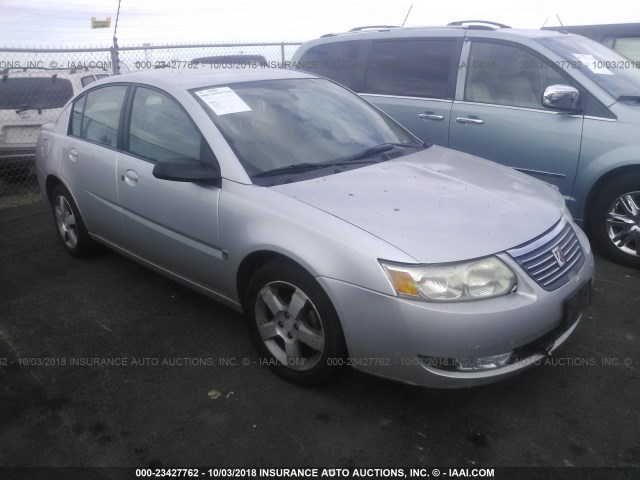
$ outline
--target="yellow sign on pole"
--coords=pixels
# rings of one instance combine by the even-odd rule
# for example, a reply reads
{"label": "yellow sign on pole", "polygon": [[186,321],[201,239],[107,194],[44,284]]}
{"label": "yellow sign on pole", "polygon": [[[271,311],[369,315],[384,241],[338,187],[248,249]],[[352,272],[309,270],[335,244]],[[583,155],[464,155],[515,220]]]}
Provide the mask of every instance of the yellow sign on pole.
{"label": "yellow sign on pole", "polygon": [[111,18],[112,17],[107,17],[106,20],[99,20],[95,17],[91,17],[91,27],[92,29],[103,28],[110,28]]}

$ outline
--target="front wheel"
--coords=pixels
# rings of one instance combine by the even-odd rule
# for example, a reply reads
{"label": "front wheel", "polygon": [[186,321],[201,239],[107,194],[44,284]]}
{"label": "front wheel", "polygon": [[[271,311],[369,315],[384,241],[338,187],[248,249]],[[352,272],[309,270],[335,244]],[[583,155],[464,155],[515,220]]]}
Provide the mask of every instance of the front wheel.
{"label": "front wheel", "polygon": [[291,382],[304,385],[320,384],[331,380],[340,372],[346,352],[344,337],[338,317],[328,297],[314,278],[298,266],[286,261],[268,263],[258,270],[251,280],[245,296],[244,308],[250,323],[249,329],[253,341],[261,357],[261,364],[269,366],[273,372]]}
{"label": "front wheel", "polygon": [[636,173],[615,178],[604,185],[594,197],[589,222],[589,228],[594,245],[604,254],[611,259],[621,264],[633,267],[640,267],[640,174]]}

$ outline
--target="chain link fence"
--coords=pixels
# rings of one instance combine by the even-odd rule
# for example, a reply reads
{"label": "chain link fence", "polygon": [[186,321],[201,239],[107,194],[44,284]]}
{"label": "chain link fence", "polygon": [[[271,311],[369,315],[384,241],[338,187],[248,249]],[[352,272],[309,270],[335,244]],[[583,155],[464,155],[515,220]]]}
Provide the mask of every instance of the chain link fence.
{"label": "chain link fence", "polygon": [[39,189],[35,174],[35,147],[40,128],[43,124],[55,120],[68,100],[83,87],[104,77],[117,74],[124,75],[133,71],[159,69],[195,69],[286,68],[288,62],[299,43],[282,42],[278,43],[249,43],[190,45],[145,45],[113,48],[75,49],[24,49],[0,48],[0,209],[36,202],[40,199]]}

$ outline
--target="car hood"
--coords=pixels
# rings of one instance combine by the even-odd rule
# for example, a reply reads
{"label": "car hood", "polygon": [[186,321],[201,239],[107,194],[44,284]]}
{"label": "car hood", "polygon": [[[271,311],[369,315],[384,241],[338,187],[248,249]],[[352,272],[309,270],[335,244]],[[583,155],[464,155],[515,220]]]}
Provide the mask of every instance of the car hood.
{"label": "car hood", "polygon": [[433,146],[418,153],[377,164],[315,179],[275,186],[271,189],[337,217],[395,246],[421,263],[445,262],[476,258],[500,252],[529,241],[552,227],[559,219],[564,201],[559,193],[547,184],[509,168],[466,154],[437,146]]}

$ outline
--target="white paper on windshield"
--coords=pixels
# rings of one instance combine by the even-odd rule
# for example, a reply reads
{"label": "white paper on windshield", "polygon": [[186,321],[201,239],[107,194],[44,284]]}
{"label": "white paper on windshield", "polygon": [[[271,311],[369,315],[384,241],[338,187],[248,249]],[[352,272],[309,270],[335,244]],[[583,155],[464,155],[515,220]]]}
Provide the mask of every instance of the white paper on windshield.
{"label": "white paper on windshield", "polygon": [[252,111],[250,107],[229,87],[221,87],[219,88],[215,88],[197,91],[196,94],[212,109],[215,114],[220,116],[228,114]]}
{"label": "white paper on windshield", "polygon": [[600,62],[591,54],[581,54],[573,53],[572,55],[576,58],[591,71],[596,74],[607,75],[613,75],[612,72],[602,65],[605,62]]}

